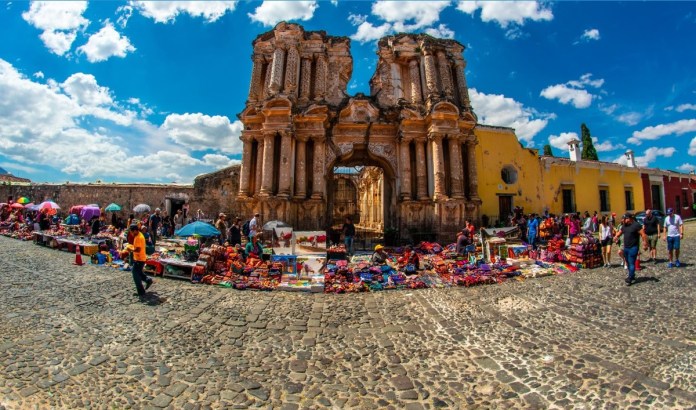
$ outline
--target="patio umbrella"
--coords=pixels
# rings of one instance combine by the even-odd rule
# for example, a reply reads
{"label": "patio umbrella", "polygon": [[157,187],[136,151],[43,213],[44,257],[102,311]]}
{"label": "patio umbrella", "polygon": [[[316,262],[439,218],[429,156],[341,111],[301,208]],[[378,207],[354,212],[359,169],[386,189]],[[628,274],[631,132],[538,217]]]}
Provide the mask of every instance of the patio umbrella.
{"label": "patio umbrella", "polygon": [[75,214],[70,214],[69,216],[65,218],[65,224],[70,225],[78,225],[80,222],[80,218]]}
{"label": "patio umbrella", "polygon": [[272,221],[266,222],[261,228],[265,231],[271,231],[277,228],[287,228],[291,227],[291,226],[284,222],[278,220],[274,220]]}
{"label": "patio umbrella", "polygon": [[197,235],[203,237],[207,237],[220,235],[220,231],[210,224],[204,222],[196,221],[186,225],[175,232],[175,235],[180,236],[192,236]]}
{"label": "patio umbrella", "polygon": [[42,202],[39,206],[40,209],[51,209],[55,210],[60,209],[60,206],[54,202],[50,200],[49,200]]}
{"label": "patio umbrella", "polygon": [[20,197],[16,202],[24,205],[27,204],[31,202],[27,197]]}
{"label": "patio umbrella", "polygon": [[25,209],[31,211],[37,211],[39,208],[39,206],[35,204],[31,203],[25,205]]}
{"label": "patio umbrella", "polygon": [[105,209],[105,211],[110,212],[120,211],[121,209],[121,208],[118,204],[114,203],[110,203]]}
{"label": "patio umbrella", "polygon": [[70,214],[74,214],[79,215],[84,207],[86,206],[84,205],[74,205],[76,206],[72,206],[69,211]]}
{"label": "patio umbrella", "polygon": [[150,212],[151,210],[150,206],[146,204],[139,204],[133,208],[133,211],[136,212],[140,213],[141,212]]}
{"label": "patio umbrella", "polygon": [[16,202],[12,204],[11,203],[10,208],[16,209],[19,209],[24,208],[24,205]]}
{"label": "patio umbrella", "polygon": [[101,214],[100,208],[91,206],[84,206],[80,212],[80,217],[85,220],[88,221],[92,220],[92,218],[97,217],[99,217]]}

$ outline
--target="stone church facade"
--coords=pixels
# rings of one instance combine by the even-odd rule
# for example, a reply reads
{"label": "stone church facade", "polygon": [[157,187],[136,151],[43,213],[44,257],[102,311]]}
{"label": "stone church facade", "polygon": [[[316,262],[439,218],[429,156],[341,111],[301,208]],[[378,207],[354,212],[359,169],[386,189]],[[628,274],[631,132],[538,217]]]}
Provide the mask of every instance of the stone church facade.
{"label": "stone church facade", "polygon": [[473,131],[477,121],[470,105],[465,74],[464,46],[453,40],[438,39],[422,34],[400,34],[383,38],[378,43],[378,64],[370,83],[371,95],[347,95],[346,88],[351,78],[353,62],[348,38],[331,36],[322,31],[308,32],[300,25],[282,22],[270,31],[260,35],[253,42],[253,71],[246,108],[238,115],[244,126],[241,136],[243,152],[237,200],[243,214],[262,213],[264,220],[278,219],[286,221],[298,229],[326,229],[331,223],[333,197],[334,171],[337,167],[374,166],[383,169],[382,204],[384,229],[399,229],[403,238],[417,232],[431,232],[449,237],[469,218],[478,220],[480,209],[476,168],[475,147],[478,141]]}

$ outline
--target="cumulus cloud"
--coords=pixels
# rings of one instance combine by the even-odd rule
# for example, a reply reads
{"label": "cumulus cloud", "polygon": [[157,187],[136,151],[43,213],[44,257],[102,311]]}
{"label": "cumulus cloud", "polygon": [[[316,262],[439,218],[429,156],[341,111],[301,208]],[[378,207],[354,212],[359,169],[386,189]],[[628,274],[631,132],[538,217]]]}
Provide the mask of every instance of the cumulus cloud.
{"label": "cumulus cloud", "polygon": [[392,29],[392,25],[388,23],[385,23],[380,26],[375,26],[369,22],[365,21],[359,25],[356,33],[350,36],[351,39],[359,42],[363,43],[376,40],[387,35]]}
{"label": "cumulus cloud", "polygon": [[685,163],[677,167],[677,170],[688,173],[693,172],[695,169],[696,171],[696,165],[694,165],[689,163]]}
{"label": "cumulus cloud", "polygon": [[[661,148],[655,147],[651,147],[644,151],[643,155],[635,157],[636,165],[640,167],[647,167],[651,163],[655,161],[659,157],[663,157],[667,158],[671,157],[677,150],[673,147],[665,147]],[[624,165],[627,165],[627,160],[625,156],[626,155],[622,155],[613,162]]]}
{"label": "cumulus cloud", "polygon": [[203,156],[202,161],[207,165],[213,166],[217,168],[222,168],[241,163],[240,160],[231,159],[225,155],[215,154],[207,154]]}
{"label": "cumulus cloud", "polygon": [[621,114],[616,117],[616,120],[630,126],[633,126],[639,123],[642,118],[642,114],[638,112],[630,112],[622,114]]}
{"label": "cumulus cloud", "polygon": [[696,110],[696,104],[681,104],[675,108],[676,111],[681,113],[682,112],[689,110]]}
{"label": "cumulus cloud", "polygon": [[[237,1],[131,1],[130,6],[144,16],[152,19],[158,23],[167,23],[174,22],[180,14],[188,14],[192,17],[200,17],[210,23],[215,22],[229,11],[230,12],[234,11],[236,6]],[[121,23],[125,25],[133,10],[123,9],[122,19],[127,15]]]}
{"label": "cumulus cloud", "polygon": [[437,38],[451,39],[454,38],[455,33],[444,24],[441,24],[437,26],[439,27],[429,28],[424,31],[430,35]]}
{"label": "cumulus cloud", "polygon": [[348,19],[352,26],[358,26],[365,22],[367,18],[367,15],[351,14],[353,13],[350,13]]}
{"label": "cumulus cloud", "polygon": [[600,38],[600,34],[598,29],[586,29],[581,36],[581,40],[586,41],[599,40]]}
{"label": "cumulus cloud", "polygon": [[129,39],[117,32],[112,24],[107,20],[104,27],[98,32],[89,37],[87,44],[78,47],[78,51],[86,55],[89,62],[98,62],[105,61],[111,57],[117,57],[124,58],[127,53],[135,51],[135,47],[131,44]]}
{"label": "cumulus cloud", "polygon": [[112,104],[113,100],[107,87],[100,86],[92,74],[76,73],[67,78],[61,85],[62,89],[79,105],[96,106]]}
{"label": "cumulus cloud", "polygon": [[298,20],[305,21],[309,20],[313,17],[314,13],[318,6],[317,1],[264,1],[260,6],[256,8],[254,13],[248,14],[252,21],[259,22],[267,26],[272,26],[281,21]]}
{"label": "cumulus cloud", "polygon": [[171,114],[167,116],[161,128],[164,131],[177,143],[191,149],[200,151],[211,149],[218,149],[224,153],[237,153],[241,152],[241,142],[239,138],[242,129],[242,125],[240,121],[230,122],[229,118],[222,116],[210,116],[199,113],[186,113],[184,114]]}
{"label": "cumulus cloud", "polygon": [[692,156],[696,156],[696,137],[694,137],[690,142],[688,150],[688,154]]}
{"label": "cumulus cloud", "polygon": [[463,0],[458,3],[457,9],[467,14],[473,15],[477,10],[481,10],[481,20],[485,22],[494,22],[503,28],[507,28],[511,25],[523,25],[528,21],[549,21],[553,19],[552,9],[543,7],[538,1],[517,1],[513,2],[493,1],[473,1]]}
{"label": "cumulus cloud", "polygon": [[61,56],[67,53],[71,48],[76,36],[77,32],[86,28],[90,22],[81,15],[87,10],[87,1],[50,1],[46,2],[38,1],[31,2],[30,9],[22,14],[23,19],[36,28],[43,31],[40,37],[46,47],[54,54]]}
{"label": "cumulus cloud", "polygon": [[664,136],[673,134],[678,136],[690,132],[696,131],[696,119],[686,119],[666,124],[661,124],[654,126],[648,126],[642,130],[633,132],[632,136],[628,140],[629,143],[639,145],[645,140],[656,140]]}
{"label": "cumulus cloud", "polygon": [[543,97],[551,100],[555,99],[564,104],[571,104],[576,108],[586,108],[590,106],[592,102],[597,96],[592,94],[586,90],[587,87],[600,88],[604,83],[603,79],[592,80],[592,74],[587,73],[581,76],[580,80],[572,80],[562,84],[552,85],[542,90],[540,94]]}
{"label": "cumulus cloud", "polygon": [[561,152],[567,152],[569,148],[568,142],[574,139],[579,140],[578,134],[574,132],[565,132],[558,135],[550,135],[548,138],[549,144],[553,147],[563,151]]}
{"label": "cumulus cloud", "polygon": [[592,137],[594,148],[599,152],[606,152],[613,151],[627,148],[622,144],[613,144],[610,140],[606,140],[600,143],[597,137]]}
{"label": "cumulus cloud", "polygon": [[36,78],[43,79],[44,77],[44,73],[41,71],[37,71],[39,72],[36,72],[32,75]]}
{"label": "cumulus cloud", "polygon": [[439,20],[440,12],[451,4],[449,1],[377,1],[372,6],[372,14],[389,23],[391,23],[395,26],[395,30],[400,32],[402,31],[406,32],[424,28],[429,26],[435,23]]}
{"label": "cumulus cloud", "polygon": [[521,140],[531,143],[535,135],[545,128],[549,120],[555,118],[555,114],[540,114],[509,97],[503,95],[489,94],[482,93],[473,88],[469,90],[471,103],[479,119],[479,123],[510,127],[515,129],[517,137]]}

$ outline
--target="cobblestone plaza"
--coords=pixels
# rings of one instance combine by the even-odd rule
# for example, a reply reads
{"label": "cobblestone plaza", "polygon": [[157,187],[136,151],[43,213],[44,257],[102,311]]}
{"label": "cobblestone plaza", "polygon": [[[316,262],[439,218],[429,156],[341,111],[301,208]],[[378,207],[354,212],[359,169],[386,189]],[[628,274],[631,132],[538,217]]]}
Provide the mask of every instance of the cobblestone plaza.
{"label": "cobblestone plaza", "polygon": [[[151,290],[156,294],[152,304],[138,303],[130,273],[102,267],[72,265],[75,256],[0,236],[0,409],[92,408],[96,409],[149,408],[195,409],[202,408],[497,408],[696,408],[696,324],[693,226],[687,225],[682,259],[687,267],[667,269],[665,263],[646,266],[635,285],[626,288],[622,268],[583,270],[572,274],[468,288],[456,288],[335,295],[240,291],[159,278]],[[667,254],[661,240],[659,258]]]}

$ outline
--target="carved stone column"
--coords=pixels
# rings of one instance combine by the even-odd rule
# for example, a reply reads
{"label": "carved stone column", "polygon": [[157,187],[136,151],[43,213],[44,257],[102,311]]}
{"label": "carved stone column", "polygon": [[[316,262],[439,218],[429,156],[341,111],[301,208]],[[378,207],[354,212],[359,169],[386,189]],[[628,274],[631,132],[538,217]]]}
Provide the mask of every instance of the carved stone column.
{"label": "carved stone column", "polygon": [[437,72],[433,56],[431,50],[426,49],[424,53],[425,76],[426,82],[427,92],[427,97],[438,93],[437,80]]}
{"label": "carved stone column", "polygon": [[252,169],[251,171],[252,151],[252,137],[242,134],[241,138],[243,142],[243,152],[242,165],[240,173],[240,179],[239,196],[250,196],[250,180]]}
{"label": "carved stone column", "polygon": [[300,94],[300,100],[304,101],[308,101],[310,96],[311,88],[311,76],[312,62],[311,58],[303,57],[301,61],[301,71]]}
{"label": "carved stone column", "polygon": [[404,139],[402,136],[400,146],[400,153],[401,187],[401,200],[411,200],[411,175],[410,140]]}
{"label": "carved stone column", "polygon": [[269,132],[264,134],[264,147],[263,162],[262,183],[260,193],[263,196],[269,196],[272,192],[274,169],[273,159],[274,155],[274,132]]}
{"label": "carved stone column", "polygon": [[452,198],[459,199],[464,198],[463,179],[463,172],[461,148],[461,143],[457,137],[450,136],[449,138],[450,162],[451,185],[452,183],[451,194]]}
{"label": "carved stone column", "polygon": [[297,136],[296,145],[296,164],[295,181],[296,185],[295,190],[295,197],[302,199],[306,198],[306,144],[307,138],[303,136]]}
{"label": "carved stone column", "polygon": [[460,100],[460,104],[468,110],[470,107],[470,103],[468,93],[468,88],[465,75],[466,62],[462,59],[456,61],[456,75],[457,87]]}
{"label": "carved stone column", "polygon": [[433,161],[434,185],[434,194],[433,196],[435,200],[446,199],[445,174],[444,154],[442,144],[443,135],[436,133],[434,133],[429,136],[432,145]]}
{"label": "carved stone column", "polygon": [[417,104],[422,102],[421,84],[419,63],[416,59],[412,59],[409,63],[409,70],[411,86],[411,102]]}
{"label": "carved stone column", "polygon": [[416,146],[416,159],[417,197],[420,200],[428,199],[427,174],[427,166],[425,150],[426,138],[419,138],[415,140]]}
{"label": "carved stone column", "polygon": [[285,50],[279,47],[274,50],[273,54],[273,58],[270,69],[269,81],[267,89],[267,95],[270,96],[278,94],[280,92],[283,82],[283,78],[282,78],[285,59]]}
{"label": "carved stone column", "polygon": [[291,179],[292,151],[292,142],[290,134],[287,132],[283,132],[281,136],[280,159],[280,167],[278,197],[288,198],[291,193]]}
{"label": "carved stone column", "polygon": [[260,96],[260,87],[263,80],[261,77],[264,61],[263,55],[253,55],[253,62],[252,75],[248,99],[251,101],[257,101]]}
{"label": "carved stone column", "polygon": [[328,75],[328,66],[326,56],[322,55],[317,56],[316,67],[314,100],[320,100],[325,98],[327,85]]}
{"label": "carved stone column", "polygon": [[323,199],[324,166],[324,148],[325,142],[324,137],[316,137],[314,140],[313,167],[313,182],[311,199]]}
{"label": "carved stone column", "polygon": [[471,200],[479,200],[478,191],[477,166],[476,165],[475,146],[477,145],[477,141],[473,140],[468,140],[467,143],[468,166],[469,180],[469,195]]}
{"label": "carved stone column", "polygon": [[255,181],[254,192],[256,195],[260,194],[261,190],[263,170],[264,146],[264,142],[262,137],[257,140],[257,155],[255,167]]}
{"label": "carved stone column", "polygon": [[453,93],[453,88],[451,72],[450,68],[450,64],[444,51],[440,51],[437,53],[439,69],[440,78],[442,85],[443,90],[448,98],[452,98],[454,94]]}
{"label": "carved stone column", "polygon": [[300,66],[300,58],[298,49],[294,45],[288,48],[285,72],[284,93],[290,96],[297,96],[298,88],[298,82]]}

